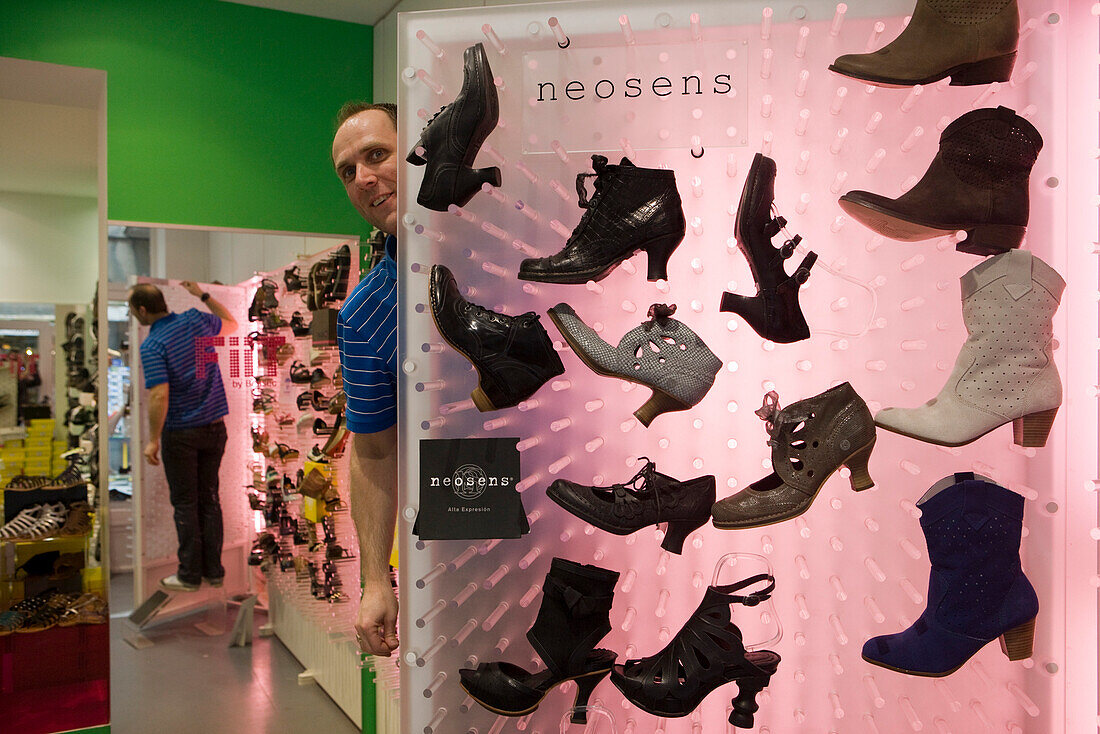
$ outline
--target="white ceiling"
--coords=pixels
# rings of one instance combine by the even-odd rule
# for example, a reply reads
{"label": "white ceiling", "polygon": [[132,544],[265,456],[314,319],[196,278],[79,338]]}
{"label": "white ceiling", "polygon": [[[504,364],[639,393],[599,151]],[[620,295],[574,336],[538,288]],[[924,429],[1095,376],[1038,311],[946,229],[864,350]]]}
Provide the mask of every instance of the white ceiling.
{"label": "white ceiling", "polygon": [[0,190],[12,192],[97,197],[97,175],[98,105],[103,87],[104,72],[0,57]]}
{"label": "white ceiling", "polygon": [[325,18],[369,25],[373,25],[384,17],[398,4],[398,0],[224,0],[229,2]]}

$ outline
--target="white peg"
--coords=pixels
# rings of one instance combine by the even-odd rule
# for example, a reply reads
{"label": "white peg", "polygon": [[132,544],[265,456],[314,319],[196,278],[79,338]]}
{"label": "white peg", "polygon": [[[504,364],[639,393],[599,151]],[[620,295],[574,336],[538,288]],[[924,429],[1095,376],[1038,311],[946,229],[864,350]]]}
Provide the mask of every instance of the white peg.
{"label": "white peg", "polygon": [[760,75],[762,79],[770,79],[772,74],[772,67],[774,52],[772,48],[765,48],[762,52],[761,66]]}
{"label": "white peg", "polygon": [[810,72],[804,68],[799,73],[795,91],[795,95],[800,98],[804,96],[807,90],[810,76]]}
{"label": "white peg", "polygon": [[810,33],[810,30],[809,26],[802,26],[799,30],[798,35],[798,39],[796,43],[794,54],[796,58],[802,59],[805,55],[808,43],[808,37]]}
{"label": "white peg", "polygon": [[918,84],[913,87],[899,107],[900,111],[907,114],[913,107],[923,93],[923,86]]}
{"label": "white peg", "polygon": [[699,14],[694,12],[689,15],[689,22],[691,30],[691,37],[693,42],[699,42],[702,37],[700,18]]}
{"label": "white peg", "polygon": [[623,14],[619,16],[619,23],[626,45],[634,45],[636,40],[627,15]]}
{"label": "white peg", "polygon": [[839,115],[841,111],[848,92],[847,86],[839,86],[835,93],[829,109],[830,114],[834,116]]}
{"label": "white peg", "polygon": [[832,21],[830,25],[829,33],[831,37],[836,37],[840,32],[847,9],[847,5],[844,3],[839,3],[836,7],[835,13]]}
{"label": "white peg", "polygon": [[840,152],[848,135],[848,128],[842,127],[837,130],[829,149],[831,154],[838,155]]}
{"label": "white peg", "polygon": [[504,55],[506,54],[506,48],[499,38],[490,24],[487,23],[482,25],[481,29],[484,35],[489,42],[499,54]]}
{"label": "white peg", "polygon": [[867,41],[865,48],[865,53],[874,50],[880,36],[885,30],[885,23],[881,21],[875,21],[872,31]]}
{"label": "white peg", "polygon": [[798,121],[795,128],[795,134],[798,136],[804,136],[808,127],[810,116],[810,110],[805,108],[800,111]]}
{"label": "white peg", "polygon": [[444,57],[444,52],[428,35],[425,31],[420,30],[415,33],[417,39],[438,59],[442,60]]}
{"label": "white peg", "polygon": [[762,40],[767,41],[770,39],[771,34],[773,10],[769,7],[765,7],[762,11],[762,16],[760,36]]}

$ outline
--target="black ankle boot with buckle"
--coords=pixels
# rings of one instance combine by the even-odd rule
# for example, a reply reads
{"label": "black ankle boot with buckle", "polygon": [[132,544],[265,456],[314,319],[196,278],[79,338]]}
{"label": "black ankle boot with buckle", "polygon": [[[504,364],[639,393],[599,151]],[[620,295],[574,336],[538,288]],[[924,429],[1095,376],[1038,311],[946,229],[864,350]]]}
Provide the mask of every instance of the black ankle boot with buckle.
{"label": "black ankle boot with buckle", "polygon": [[[685,236],[686,222],[673,170],[639,168],[624,156],[618,165],[610,164],[605,156],[592,155],[594,174],[583,173],[577,175],[578,204],[585,212],[561,251],[550,257],[525,259],[521,264],[518,277],[525,280],[567,284],[578,284],[601,280],[637,251],[645,250],[648,258],[647,280],[667,279],[667,261]],[[586,198],[585,178],[596,178],[592,199]]]}
{"label": "black ankle boot with buckle", "polygon": [[471,396],[478,409],[483,412],[514,406],[532,395],[550,379],[564,372],[564,367],[536,313],[530,312],[515,316],[499,314],[467,301],[461,295],[451,271],[442,265],[433,265],[430,280],[430,301],[433,318],[442,337],[473,364],[479,375],[478,385]]}
{"label": "black ankle boot with buckle", "polygon": [[749,297],[726,292],[722,295],[720,311],[738,313],[761,337],[777,343],[791,343],[809,338],[810,332],[798,300],[799,289],[808,278],[817,255],[810,251],[792,275],[787,276],[783,262],[792,256],[802,239],[798,234],[790,238],[778,249],[771,244],[772,237],[784,230],[787,222],[782,216],[772,217],[776,165],[773,160],[758,153],[754,159],[744,186],[734,224],[734,235],[739,248],[746,258],[757,287],[757,294]]}
{"label": "black ankle boot with buckle", "polygon": [[538,655],[546,664],[546,670],[534,673],[507,662],[482,663],[475,669],[459,670],[462,687],[474,700],[491,711],[506,716],[523,716],[536,710],[544,697],[558,685],[569,680],[577,680],[578,690],[571,717],[572,723],[587,724],[586,708],[591,693],[610,671],[616,656],[613,651],[594,648],[611,629],[609,614],[619,573],[590,565],[583,565],[560,558],[554,558],[543,586],[543,598],[536,621],[526,636]]}
{"label": "black ankle boot with buckle", "polygon": [[453,102],[436,113],[424,128],[416,145],[406,158],[407,162],[418,166],[427,165],[417,199],[420,205],[432,210],[445,212],[451,204],[465,206],[486,182],[495,187],[501,186],[501,171],[495,167],[473,169],[472,165],[484,141],[495,128],[498,121],[498,97],[493,75],[483,44],[477,43],[464,51],[464,78],[462,88]]}

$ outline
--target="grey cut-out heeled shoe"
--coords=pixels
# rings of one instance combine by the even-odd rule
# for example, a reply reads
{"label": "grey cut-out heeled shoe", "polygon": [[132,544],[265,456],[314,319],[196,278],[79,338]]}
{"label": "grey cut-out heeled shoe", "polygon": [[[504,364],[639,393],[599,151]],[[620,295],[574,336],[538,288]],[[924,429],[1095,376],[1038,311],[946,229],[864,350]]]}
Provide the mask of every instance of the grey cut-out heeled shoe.
{"label": "grey cut-out heeled shoe", "polygon": [[722,362],[691,329],[671,316],[675,311],[675,305],[653,304],[648,311],[649,320],[623,335],[617,347],[613,347],[582,321],[570,305],[560,303],[549,310],[549,316],[573,350],[589,368],[601,375],[620,378],[649,387],[653,390],[652,397],[633,414],[647,428],[657,415],[667,412],[687,410],[700,402],[710,389]]}

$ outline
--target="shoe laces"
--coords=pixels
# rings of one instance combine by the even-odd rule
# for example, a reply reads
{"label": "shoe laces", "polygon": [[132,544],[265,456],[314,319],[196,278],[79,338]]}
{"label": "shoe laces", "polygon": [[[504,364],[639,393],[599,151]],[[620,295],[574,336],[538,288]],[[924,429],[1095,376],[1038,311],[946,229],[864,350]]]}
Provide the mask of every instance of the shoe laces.
{"label": "shoe laces", "polygon": [[446,106],[443,106],[429,118],[427,122],[424,126],[421,131],[421,136],[427,129],[435,120],[446,108]]}
{"label": "shoe laces", "polygon": [[[595,173],[579,173],[576,177],[576,187],[578,194],[578,206],[586,210],[574,231],[580,231],[590,218],[592,212],[597,206],[609,184],[609,177],[606,173],[609,159],[600,155],[592,155],[592,166]],[[588,198],[584,181],[589,178],[595,178],[592,197]]]}
{"label": "shoe laces", "polygon": [[656,470],[655,462],[642,455],[639,459],[645,462],[642,468],[627,482],[614,485],[615,488],[620,488],[628,491],[636,496],[652,492],[657,504],[658,517],[660,514],[660,496],[653,484],[653,476]]}
{"label": "shoe laces", "polygon": [[761,408],[753,412],[764,421],[766,431],[770,437],[767,444],[773,448],[780,447],[779,436],[785,426],[792,425],[796,427],[814,416],[811,410],[802,410],[792,411],[790,406],[783,410],[780,405],[778,393],[773,390],[765,394]]}
{"label": "shoe laces", "polygon": [[504,326],[508,326],[515,321],[520,320],[524,320],[524,325],[528,325],[538,318],[538,314],[533,311],[526,312],[514,317],[499,313],[473,303],[467,302],[467,313],[471,313],[475,316]]}
{"label": "shoe laces", "polygon": [[646,331],[650,331],[655,325],[667,326],[669,318],[675,313],[677,308],[675,304],[670,305],[666,304],[654,303],[649,308],[647,312],[648,321],[643,322],[642,326]]}

